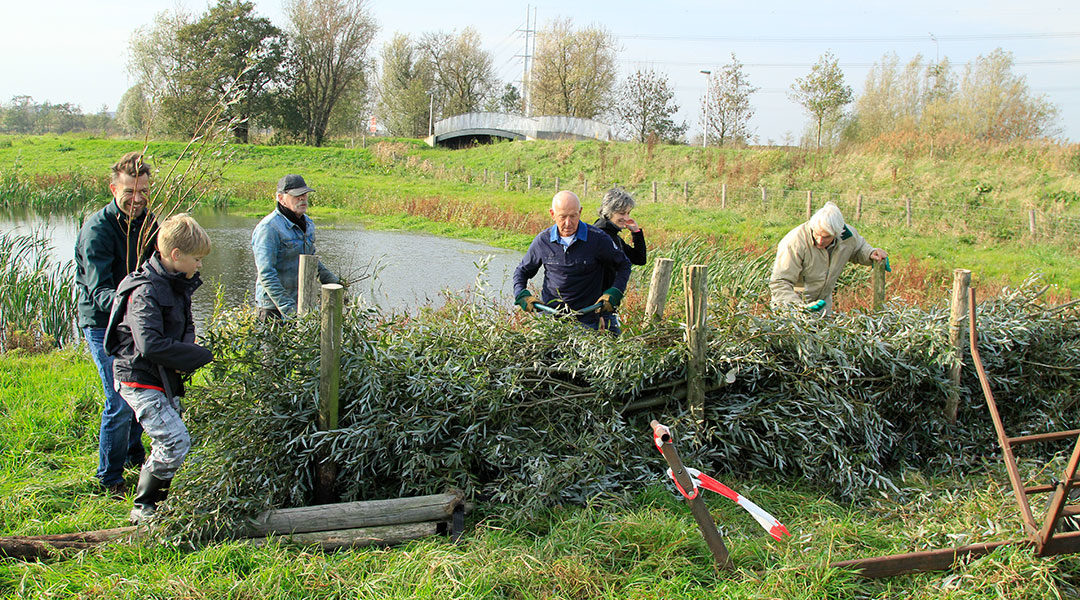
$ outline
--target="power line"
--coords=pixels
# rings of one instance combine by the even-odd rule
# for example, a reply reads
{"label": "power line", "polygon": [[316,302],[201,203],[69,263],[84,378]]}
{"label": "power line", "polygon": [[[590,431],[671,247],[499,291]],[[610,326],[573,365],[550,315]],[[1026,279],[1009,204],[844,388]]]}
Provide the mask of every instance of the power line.
{"label": "power line", "polygon": [[[615,36],[621,39],[660,41],[711,42],[721,41],[732,42],[777,43],[843,43],[924,42],[932,38],[928,35],[880,36],[746,36],[712,35],[696,36],[669,34],[628,34]],[[1015,33],[940,35],[932,36],[941,41],[970,41],[1036,39],[1057,39],[1080,38],[1080,33],[1076,32]]]}
{"label": "power line", "polygon": [[[618,62],[629,63],[638,63],[661,64],[671,66],[688,66],[695,67],[702,66],[706,67],[724,63],[726,61],[669,61],[650,59],[645,61],[636,59],[620,58]],[[1041,60],[1014,61],[1013,64],[1017,66],[1048,66],[1080,64],[1080,59],[1044,59]],[[762,68],[808,68],[814,65],[810,63],[740,63],[743,67]],[[867,68],[881,65],[877,62],[872,63],[860,62],[840,62],[839,66],[847,68]]]}

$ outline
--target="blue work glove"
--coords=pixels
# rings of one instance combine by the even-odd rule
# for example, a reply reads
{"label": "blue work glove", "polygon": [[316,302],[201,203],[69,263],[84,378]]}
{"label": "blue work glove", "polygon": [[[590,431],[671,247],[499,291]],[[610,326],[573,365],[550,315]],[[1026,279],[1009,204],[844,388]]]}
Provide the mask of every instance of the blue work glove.
{"label": "blue work glove", "polygon": [[806,312],[815,313],[823,309],[826,304],[826,300],[822,299],[812,303],[806,304],[803,308]]}
{"label": "blue work glove", "polygon": [[529,291],[530,290],[525,289],[518,293],[515,298],[515,302],[524,312],[532,312],[536,309],[532,306],[540,300]]}

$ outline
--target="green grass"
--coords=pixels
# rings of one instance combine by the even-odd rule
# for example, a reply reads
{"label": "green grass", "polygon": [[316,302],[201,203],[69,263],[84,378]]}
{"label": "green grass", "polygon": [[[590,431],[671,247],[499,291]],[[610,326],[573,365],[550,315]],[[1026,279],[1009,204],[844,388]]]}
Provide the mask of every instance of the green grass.
{"label": "green grass", "polygon": [[[1018,517],[1005,486],[1004,472],[996,461],[961,479],[928,480],[916,473],[906,474],[903,497],[882,495],[857,505],[838,504],[818,490],[778,477],[768,481],[727,481],[787,524],[794,537],[775,543],[737,506],[713,494],[707,498],[738,568],[718,574],[685,504],[665,485],[651,485],[621,497],[598,498],[587,506],[549,509],[527,520],[508,520],[500,507],[479,503],[460,546],[441,539],[418,540],[398,547],[325,553],[280,542],[257,548],[235,541],[186,550],[148,544],[113,544],[43,563],[0,560],[0,595],[15,598],[428,598],[1027,598],[1074,597],[1080,590],[1080,567],[1073,557],[1038,559],[1029,551],[1008,547],[945,572],[870,581],[827,567],[829,561],[1021,537]],[[31,535],[122,526],[129,504],[98,494],[93,473],[96,463],[96,429],[102,390],[89,358],[76,349],[42,355],[0,354],[0,535]]]}
{"label": "green grass", "polygon": [[[285,172],[302,172],[315,189],[312,212],[315,217],[334,214],[359,220],[372,227],[414,230],[474,240],[521,251],[548,220],[547,212],[556,176],[561,187],[580,190],[582,179],[590,180],[590,194],[584,199],[586,220],[594,220],[601,180],[630,186],[639,202],[634,216],[646,230],[651,248],[694,237],[729,248],[768,249],[804,217],[805,190],[815,190],[815,205],[833,198],[871,243],[889,250],[898,281],[920,281],[924,289],[899,296],[945,297],[953,268],[972,269],[977,284],[1017,285],[1035,271],[1069,295],[1080,293],[1080,270],[1074,268],[1080,208],[1080,151],[1076,147],[1027,143],[1008,146],[939,148],[933,161],[908,149],[866,149],[819,155],[788,149],[704,149],[681,146],[656,146],[651,154],[643,144],[583,142],[502,143],[456,151],[427,148],[413,141],[393,140],[358,148],[236,146],[220,190],[207,193],[213,198],[226,196],[231,210],[262,215],[271,204],[275,182]],[[142,146],[141,141],[55,136],[0,136],[11,145],[0,144],[0,173],[9,173],[17,162],[24,179],[39,174],[69,174],[84,178],[107,173],[108,165],[124,152]],[[1069,228],[1033,238],[1025,232],[1024,210],[1037,206],[1045,222],[1051,214],[1073,219]],[[184,146],[177,142],[155,142],[149,149],[159,167],[167,167]],[[914,227],[904,226],[901,195],[914,197]],[[862,220],[854,220],[854,194],[863,192],[867,198]],[[717,189],[722,180],[730,185],[728,207],[720,209]],[[525,175],[532,173],[543,188],[524,192]],[[757,185],[770,188],[769,206],[761,207]],[[660,180],[661,200],[653,203],[650,182]],[[511,173],[514,189],[503,190],[503,172]],[[682,181],[691,183],[689,203],[682,198]],[[482,184],[484,168],[489,170],[488,185]],[[104,188],[98,202],[108,201]]]}

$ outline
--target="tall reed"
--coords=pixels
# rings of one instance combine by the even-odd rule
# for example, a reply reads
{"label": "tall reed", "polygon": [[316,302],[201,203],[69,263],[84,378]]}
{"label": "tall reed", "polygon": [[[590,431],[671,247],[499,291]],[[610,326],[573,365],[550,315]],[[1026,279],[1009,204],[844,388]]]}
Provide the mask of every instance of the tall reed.
{"label": "tall reed", "polygon": [[57,263],[50,258],[52,248],[48,237],[42,232],[21,233],[12,231],[0,234],[0,353],[16,348],[45,349],[76,342],[74,286],[74,266],[72,261]]}

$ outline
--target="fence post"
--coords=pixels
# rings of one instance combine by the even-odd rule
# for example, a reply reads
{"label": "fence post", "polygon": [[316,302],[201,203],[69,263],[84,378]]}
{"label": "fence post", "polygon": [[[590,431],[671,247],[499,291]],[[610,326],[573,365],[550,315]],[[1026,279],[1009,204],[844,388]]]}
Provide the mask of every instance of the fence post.
{"label": "fence post", "polygon": [[863,205],[863,194],[859,193],[857,196],[856,205],[856,221],[860,223],[862,219]]}
{"label": "fence post", "polygon": [[483,173],[483,182],[485,186],[488,184],[489,180],[489,173],[488,168],[485,168]]}
{"label": "fence post", "polygon": [[1028,214],[1028,224],[1029,232],[1031,236],[1036,236],[1036,213],[1035,209],[1029,209]]}
{"label": "fence post", "polygon": [[554,187],[556,192],[560,191],[560,179],[557,175],[554,179]]}
{"label": "fence post", "polygon": [[726,202],[727,192],[726,183],[721,183],[721,208],[722,210],[726,209]]}
{"label": "fence post", "polygon": [[317,305],[319,291],[318,272],[318,257],[314,255],[302,254],[299,256],[298,271],[298,284],[297,315],[302,316],[314,311]]}
{"label": "fence post", "polygon": [[504,191],[508,190],[509,188],[509,181],[508,172],[504,172]]}
{"label": "fence post", "polygon": [[906,196],[904,197],[905,205],[905,218],[906,225],[909,229],[912,223],[912,217],[911,198]]}
{"label": "fence post", "polygon": [[[318,429],[322,431],[337,429],[340,410],[339,392],[341,375],[340,365],[342,352],[342,318],[344,298],[344,288],[338,284],[324,284],[321,289],[322,303],[320,344],[319,412],[317,422]],[[323,457],[316,467],[315,499],[317,503],[329,503],[336,500],[333,490],[338,468],[336,464]]]}
{"label": "fence post", "polygon": [[658,198],[657,189],[657,183],[654,179],[654,181],[652,181],[652,199],[654,203],[657,202]]}
{"label": "fence post", "polygon": [[767,204],[767,191],[766,189],[763,185],[761,188],[761,199],[763,204]]}
{"label": "fence post", "polygon": [[808,190],[806,196],[806,218],[808,221],[811,217],[813,212],[812,209],[812,191]]}
{"label": "fence post", "polygon": [[527,174],[527,185],[526,190],[530,192],[532,185],[532,178],[531,174]]}
{"label": "fence post", "polygon": [[686,299],[686,336],[689,352],[687,370],[687,399],[691,414],[697,423],[704,424],[704,387],[705,353],[707,341],[706,319],[707,307],[707,267],[703,265],[691,265],[684,268],[684,287]]}
{"label": "fence post", "polygon": [[964,327],[966,323],[969,309],[968,304],[968,290],[970,286],[971,271],[964,269],[954,269],[952,294],[950,304],[949,343],[953,350],[953,360],[949,368],[949,377],[953,384],[946,398],[945,416],[951,424],[956,422],[959,403],[959,390],[961,370],[964,357],[965,343]]}
{"label": "fence post", "polygon": [[688,182],[684,181],[683,188],[684,202],[688,203],[689,201],[689,187]]}
{"label": "fence post", "polygon": [[657,258],[654,264],[645,311],[647,318],[657,321],[662,319],[667,297],[669,292],[674,262],[671,258]]}
{"label": "fence post", "polygon": [[582,198],[586,197],[588,193],[588,182],[587,178],[583,178],[583,189]]}
{"label": "fence post", "polygon": [[886,281],[885,260],[874,261],[872,267],[872,285],[873,295],[872,308],[875,312],[881,310],[884,304],[886,292]]}

